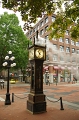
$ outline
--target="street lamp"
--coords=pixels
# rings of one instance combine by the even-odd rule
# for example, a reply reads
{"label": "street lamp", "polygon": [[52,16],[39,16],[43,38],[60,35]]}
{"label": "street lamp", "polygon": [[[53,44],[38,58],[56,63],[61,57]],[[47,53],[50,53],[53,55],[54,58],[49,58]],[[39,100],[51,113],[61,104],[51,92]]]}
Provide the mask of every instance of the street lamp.
{"label": "street lamp", "polygon": [[10,105],[11,103],[10,99],[9,86],[9,71],[10,67],[12,67],[16,66],[16,62],[15,64],[14,61],[15,57],[13,56],[12,55],[12,51],[9,51],[7,56],[5,58],[5,62],[4,60],[3,66],[7,68],[8,69],[8,73],[7,86],[7,90],[5,102],[5,105]]}

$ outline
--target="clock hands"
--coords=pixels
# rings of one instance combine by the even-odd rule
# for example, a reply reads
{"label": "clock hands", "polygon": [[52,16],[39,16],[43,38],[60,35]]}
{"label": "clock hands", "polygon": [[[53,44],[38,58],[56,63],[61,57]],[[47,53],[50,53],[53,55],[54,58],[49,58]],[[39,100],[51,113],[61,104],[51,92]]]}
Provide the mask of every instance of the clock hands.
{"label": "clock hands", "polygon": [[43,51],[41,49],[37,49],[36,51],[36,55],[38,58],[42,58],[43,56]]}
{"label": "clock hands", "polygon": [[41,51],[39,49],[38,51],[39,55],[41,55]]}

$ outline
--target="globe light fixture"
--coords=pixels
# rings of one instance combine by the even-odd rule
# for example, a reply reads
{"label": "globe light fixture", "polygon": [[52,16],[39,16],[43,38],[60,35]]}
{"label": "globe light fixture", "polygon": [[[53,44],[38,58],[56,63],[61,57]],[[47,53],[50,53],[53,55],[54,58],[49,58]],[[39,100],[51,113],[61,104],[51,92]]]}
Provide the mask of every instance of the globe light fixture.
{"label": "globe light fixture", "polygon": [[5,105],[11,105],[10,97],[9,88],[9,69],[12,67],[16,66],[16,63],[14,61],[15,57],[13,56],[12,55],[12,51],[9,51],[7,56],[5,58],[3,65],[5,67],[8,69],[8,73],[7,86],[7,90],[5,102]]}

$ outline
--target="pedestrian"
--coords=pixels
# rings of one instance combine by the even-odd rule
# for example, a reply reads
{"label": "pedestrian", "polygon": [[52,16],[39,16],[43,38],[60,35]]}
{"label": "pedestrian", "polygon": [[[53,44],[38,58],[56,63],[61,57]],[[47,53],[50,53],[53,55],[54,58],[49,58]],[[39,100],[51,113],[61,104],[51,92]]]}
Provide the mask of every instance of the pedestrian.
{"label": "pedestrian", "polygon": [[73,75],[74,81],[76,81],[77,84],[77,78],[74,76]]}
{"label": "pedestrian", "polygon": [[70,82],[70,78],[68,76],[67,80],[69,84]]}
{"label": "pedestrian", "polygon": [[48,83],[50,87],[50,81],[48,79]]}
{"label": "pedestrian", "polygon": [[77,79],[75,79],[75,80],[77,84]]}
{"label": "pedestrian", "polygon": [[75,85],[75,80],[73,76],[72,85],[74,83]]}

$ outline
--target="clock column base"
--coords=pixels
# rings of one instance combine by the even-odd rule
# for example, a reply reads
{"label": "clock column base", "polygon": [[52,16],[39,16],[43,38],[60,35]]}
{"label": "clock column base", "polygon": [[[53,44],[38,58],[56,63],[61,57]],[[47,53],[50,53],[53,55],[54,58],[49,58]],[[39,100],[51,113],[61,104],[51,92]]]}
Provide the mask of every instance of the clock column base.
{"label": "clock column base", "polygon": [[29,94],[29,100],[27,100],[27,110],[31,112],[33,114],[41,113],[46,112],[46,106],[45,95],[43,94]]}

